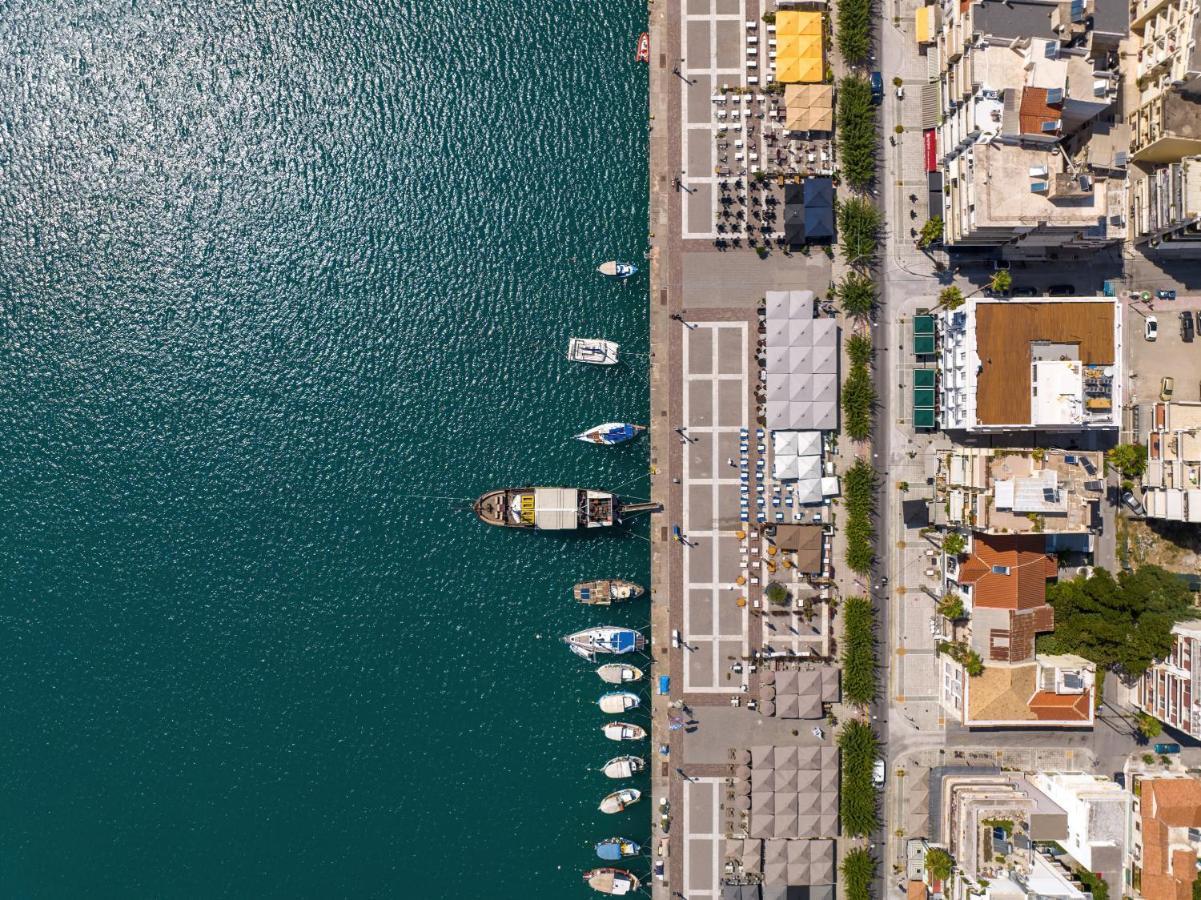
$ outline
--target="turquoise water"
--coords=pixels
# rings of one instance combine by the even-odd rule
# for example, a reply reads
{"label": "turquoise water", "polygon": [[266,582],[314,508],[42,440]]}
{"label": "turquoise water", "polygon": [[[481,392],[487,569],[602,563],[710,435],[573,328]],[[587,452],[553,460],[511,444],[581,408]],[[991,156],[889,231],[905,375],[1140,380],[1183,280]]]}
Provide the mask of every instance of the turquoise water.
{"label": "turquoise water", "polygon": [[[476,523],[461,499],[507,483],[582,483],[646,497],[646,444],[601,450],[569,440],[573,432],[606,419],[646,420],[646,280],[612,285],[591,271],[607,257],[641,258],[646,224],[646,71],[632,57],[646,15],[643,4],[551,4],[530,0],[411,3],[53,3],[17,0],[0,21],[0,274],[4,369],[0,382],[0,710],[0,884],[14,897],[582,897],[594,841],[616,833],[645,840],[651,801],[613,818],[595,810],[611,783],[595,770],[624,749],[600,736],[599,679],[557,641],[561,634],[597,622],[646,624],[647,604],[596,616],[570,602],[573,580],[610,575],[647,579],[646,523],[623,535],[575,537],[505,533]],[[569,366],[561,355],[575,332],[621,340],[629,362],[611,371]]]}

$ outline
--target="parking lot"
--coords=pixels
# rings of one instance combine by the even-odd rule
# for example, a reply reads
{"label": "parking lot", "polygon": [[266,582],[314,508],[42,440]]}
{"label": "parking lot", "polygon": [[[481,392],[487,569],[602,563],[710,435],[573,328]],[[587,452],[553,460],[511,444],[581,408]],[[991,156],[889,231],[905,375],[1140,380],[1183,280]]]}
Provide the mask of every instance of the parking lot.
{"label": "parking lot", "polygon": [[[1152,300],[1153,310],[1141,302],[1126,302],[1124,330],[1126,336],[1128,383],[1126,403],[1131,404],[1149,404],[1159,399],[1163,378],[1170,377],[1174,380],[1174,399],[1186,401],[1201,401],[1201,339],[1195,338],[1190,344],[1182,341],[1180,312],[1188,311],[1193,318],[1201,308],[1201,299],[1191,298],[1186,300],[1166,301]],[[1153,316],[1157,323],[1157,337],[1153,342],[1145,339],[1147,316]]]}

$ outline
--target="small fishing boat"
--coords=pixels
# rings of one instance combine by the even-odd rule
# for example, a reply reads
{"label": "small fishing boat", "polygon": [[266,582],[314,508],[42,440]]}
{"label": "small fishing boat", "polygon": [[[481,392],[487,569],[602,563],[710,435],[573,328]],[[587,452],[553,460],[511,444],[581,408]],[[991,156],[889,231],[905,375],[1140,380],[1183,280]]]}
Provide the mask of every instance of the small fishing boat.
{"label": "small fishing boat", "polygon": [[602,769],[603,774],[612,779],[628,778],[645,770],[645,762],[642,758],[631,755],[626,755],[613,758],[606,762]]}
{"label": "small fishing boat", "polygon": [[636,876],[625,870],[607,867],[594,869],[584,873],[584,880],[590,887],[599,892],[610,895],[628,895],[637,892],[640,887],[640,881]]}
{"label": "small fishing boat", "polygon": [[631,740],[642,740],[647,736],[644,729],[634,724],[623,722],[610,722],[602,726],[602,730],[606,738],[616,741]]}
{"label": "small fishing boat", "polygon": [[599,807],[600,811],[609,814],[615,814],[638,802],[641,797],[641,792],[633,788],[624,788],[609,794],[602,799]]}
{"label": "small fishing boat", "polygon": [[607,579],[577,583],[572,590],[576,600],[582,604],[591,605],[605,606],[638,598],[644,593],[643,587],[635,583],[619,579]]}
{"label": "small fishing boat", "polygon": [[606,446],[610,446],[626,442],[638,436],[646,430],[645,426],[635,424],[615,422],[607,422],[574,436],[577,440]]}
{"label": "small fishing boat", "polygon": [[570,361],[600,365],[615,365],[618,361],[619,345],[612,341],[597,339],[574,337],[570,339],[567,357]]}
{"label": "small fishing boat", "polygon": [[612,837],[596,843],[595,848],[598,857],[604,860],[613,861],[639,855],[641,848],[636,842],[620,837]]}
{"label": "small fishing boat", "polygon": [[605,262],[598,266],[597,271],[601,274],[608,277],[620,279],[625,279],[635,274],[639,271],[637,266],[633,264],[610,260]]}
{"label": "small fishing boat", "polygon": [[573,653],[586,659],[592,660],[599,654],[620,654],[644,650],[647,641],[641,633],[634,629],[612,626],[599,626],[569,635],[563,638]]}
{"label": "small fishing boat", "polygon": [[610,714],[619,714],[638,707],[641,699],[634,693],[626,691],[604,693],[598,700],[598,704],[602,712]]}
{"label": "small fishing boat", "polygon": [[649,37],[648,32],[642,32],[637,43],[636,56],[636,61],[641,62],[648,63],[650,54]]}
{"label": "small fishing boat", "polygon": [[643,672],[638,667],[621,663],[609,663],[601,666],[597,669],[597,673],[604,682],[617,685],[636,682],[642,680]]}

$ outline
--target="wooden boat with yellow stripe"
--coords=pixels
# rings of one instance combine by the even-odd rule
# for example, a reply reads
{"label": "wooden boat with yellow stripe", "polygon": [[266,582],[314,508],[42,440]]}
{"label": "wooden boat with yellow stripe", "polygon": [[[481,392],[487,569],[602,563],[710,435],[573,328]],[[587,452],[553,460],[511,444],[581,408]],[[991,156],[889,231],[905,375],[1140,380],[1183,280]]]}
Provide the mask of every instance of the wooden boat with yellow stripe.
{"label": "wooden boat with yellow stripe", "polygon": [[611,492],[591,489],[563,487],[524,487],[496,489],[481,495],[472,506],[476,516],[486,524],[503,527],[540,530],[569,530],[603,528],[621,524],[624,516],[661,509],[658,503],[624,503]]}

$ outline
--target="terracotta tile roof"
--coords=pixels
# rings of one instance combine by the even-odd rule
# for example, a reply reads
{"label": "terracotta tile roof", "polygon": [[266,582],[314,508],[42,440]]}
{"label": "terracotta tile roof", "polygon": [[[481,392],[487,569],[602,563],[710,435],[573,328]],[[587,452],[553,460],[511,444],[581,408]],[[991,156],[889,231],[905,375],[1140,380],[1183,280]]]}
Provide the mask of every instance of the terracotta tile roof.
{"label": "terracotta tile roof", "polygon": [[1082,694],[1060,695],[1047,691],[1037,691],[1029,702],[1029,708],[1040,721],[1088,721],[1090,716],[1091,691],[1086,691]]}
{"label": "terracotta tile roof", "polygon": [[1141,873],[1141,893],[1146,900],[1192,900],[1192,881],[1196,876],[1196,854],[1187,850],[1169,851],[1169,827],[1201,827],[1201,782],[1191,778],[1147,779],[1142,781],[1142,801],[1141,805],[1143,846]]}
{"label": "terracotta tile roof", "polygon": [[926,900],[927,894],[927,888],[924,882],[917,880],[912,880],[908,882],[907,893],[908,900]]}
{"label": "terracotta tile roof", "polygon": [[1009,641],[1004,656],[998,657],[994,648],[993,658],[1009,662],[1023,662],[1033,659],[1035,650],[1035,639],[1037,634],[1052,631],[1054,627],[1053,611],[1050,606],[1044,604],[1031,610],[1010,610],[1009,615]]}
{"label": "terracotta tile roof", "polygon": [[1022,92],[1019,109],[1020,133],[1030,135],[1059,134],[1058,130],[1049,132],[1043,131],[1042,126],[1044,122],[1055,122],[1060,121],[1063,109],[1051,106],[1047,102],[1048,91],[1044,88],[1025,87]]}
{"label": "terracotta tile roof", "polygon": [[[997,535],[974,533],[972,556],[960,567],[959,584],[973,584],[973,605],[989,608],[1017,610],[1030,610],[1045,605],[1046,580],[1056,577],[1057,567],[1055,558],[1045,553],[1045,536],[1038,534]],[[1009,574],[993,573],[993,566],[1009,568]]]}

